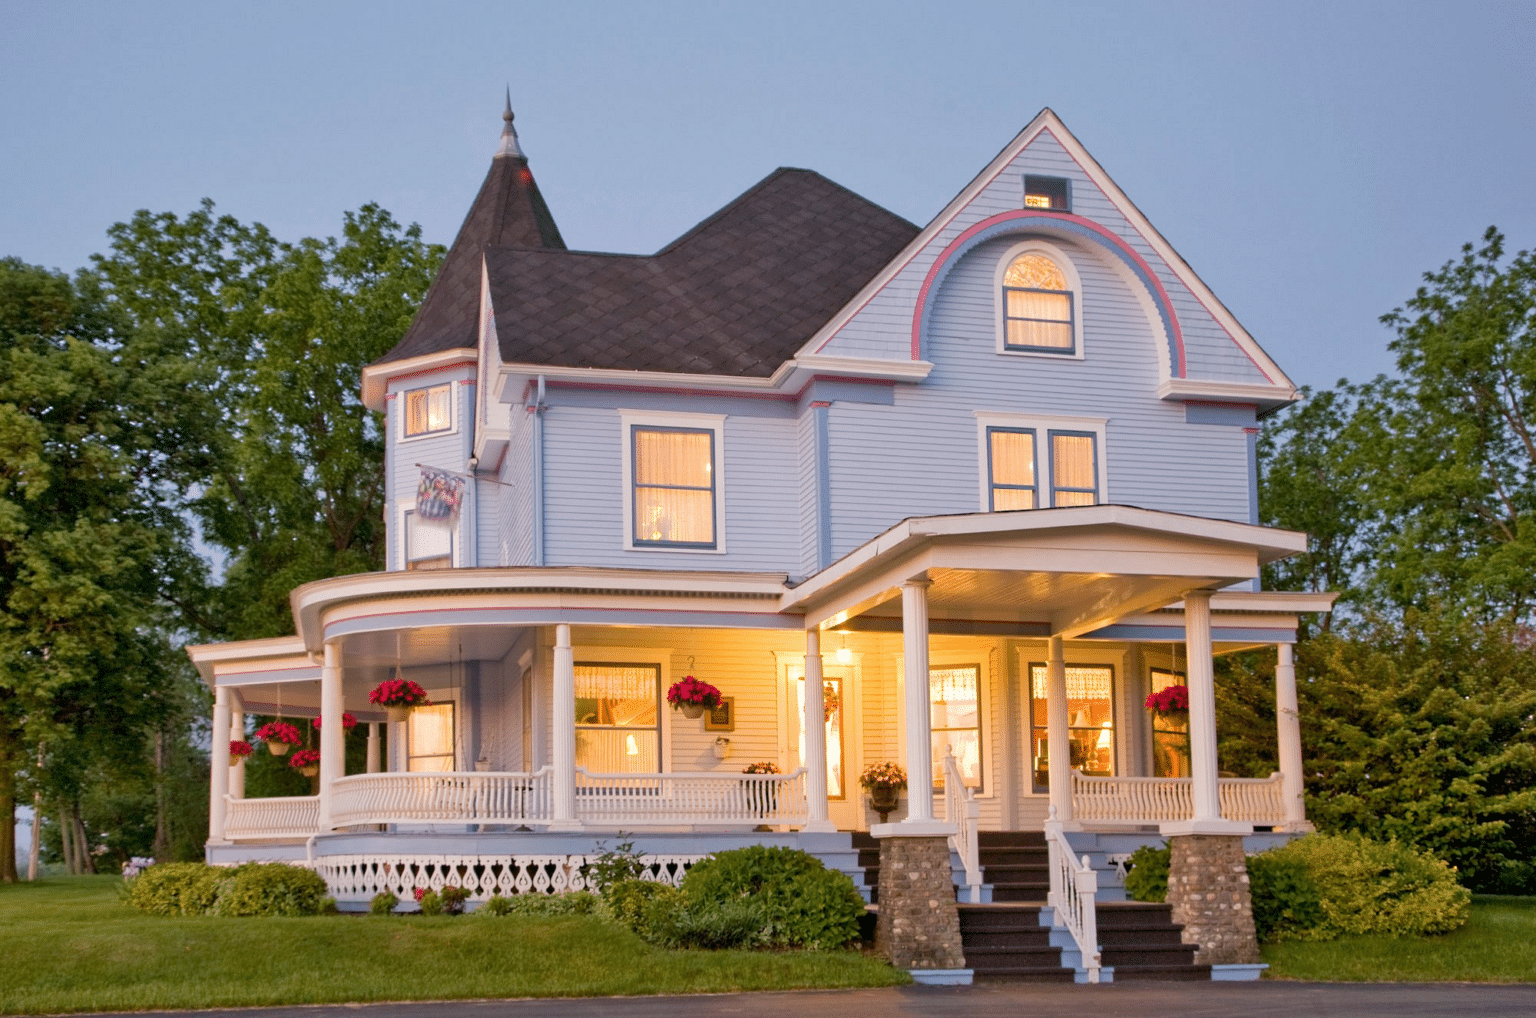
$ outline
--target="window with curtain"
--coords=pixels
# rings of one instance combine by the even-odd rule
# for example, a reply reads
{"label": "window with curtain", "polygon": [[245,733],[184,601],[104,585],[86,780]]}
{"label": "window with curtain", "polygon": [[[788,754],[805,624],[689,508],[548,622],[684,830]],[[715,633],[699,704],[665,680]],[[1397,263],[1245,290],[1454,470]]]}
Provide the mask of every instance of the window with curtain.
{"label": "window with curtain", "polygon": [[1052,506],[1092,505],[1098,503],[1098,491],[1096,457],[1096,435],[1088,432],[1053,431],[1049,433]]}
{"label": "window with curtain", "polygon": [[632,426],[633,540],[636,545],[715,547],[716,505],[714,431],[698,429],[668,429]]}
{"label": "window with curtain", "polygon": [[930,668],[930,694],[932,769],[935,790],[942,790],[944,783],[943,759],[947,747],[953,754],[966,787],[980,789],[982,785],[981,724],[979,677],[979,664]]}
{"label": "window with curtain", "polygon": [[[1153,743],[1153,777],[1190,777],[1190,751],[1188,719],[1161,716],[1151,712]],[[1186,676],[1180,672],[1155,668],[1150,671],[1151,692],[1158,693],[1170,686],[1186,684]]]}
{"label": "window with curtain", "polygon": [[405,395],[405,414],[404,431],[405,437],[412,437],[451,429],[451,385],[446,384],[408,391]]}
{"label": "window with curtain", "polygon": [[455,705],[451,700],[411,709],[407,725],[407,770],[414,772],[453,771],[455,767]]}
{"label": "window with curtain", "polygon": [[1038,504],[1038,490],[1036,470],[1036,435],[1033,429],[988,428],[990,496],[990,510],[995,511],[1034,509]]}
{"label": "window with curtain", "polygon": [[655,773],[661,769],[659,728],[660,706],[660,667],[656,665],[577,663],[574,670],[576,737],[575,763],[594,773]]}
{"label": "window with curtain", "polygon": [[[827,786],[829,799],[842,799],[846,798],[845,760],[843,730],[844,707],[847,683],[843,675],[834,673],[833,669],[824,665],[823,689],[826,731],[825,740],[827,759]],[[789,677],[795,692],[796,729],[798,733],[797,760],[806,761],[805,700],[806,685],[803,665],[789,665]]]}
{"label": "window with curtain", "polygon": [[[1109,665],[1068,665],[1065,670],[1071,766],[1089,775],[1113,776],[1116,772],[1113,707],[1114,670]],[[1049,752],[1048,747],[1047,664],[1033,662],[1030,667],[1031,683],[1031,745],[1035,792],[1043,792],[1049,789]]]}
{"label": "window with curtain", "polygon": [[1013,260],[1005,270],[1003,283],[1004,349],[1011,350],[1071,354],[1076,352],[1074,318],[1074,296],[1062,271],[1052,259],[1038,252],[1026,252]]}

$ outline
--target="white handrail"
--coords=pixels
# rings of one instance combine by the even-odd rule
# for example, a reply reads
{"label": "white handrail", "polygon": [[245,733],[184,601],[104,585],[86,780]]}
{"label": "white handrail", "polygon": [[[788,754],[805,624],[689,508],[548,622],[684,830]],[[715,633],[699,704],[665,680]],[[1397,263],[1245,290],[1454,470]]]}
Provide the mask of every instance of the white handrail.
{"label": "white handrail", "polygon": [[[1140,824],[1187,819],[1193,815],[1192,780],[1187,778],[1162,778],[1091,776],[1074,769],[1071,773],[1073,814],[1077,821],[1098,824]],[[1225,819],[1279,827],[1285,820],[1280,774],[1276,772],[1263,779],[1219,778],[1218,789],[1221,816]]]}
{"label": "white handrail", "polygon": [[331,822],[336,826],[438,822],[474,823],[545,823],[551,816],[551,768],[547,766],[533,773],[507,772],[394,772],[352,775],[335,780]]}
{"label": "white handrail", "polygon": [[960,858],[965,870],[968,900],[973,903],[980,903],[980,886],[983,881],[982,871],[979,859],[978,831],[979,827],[979,805],[975,800],[973,790],[964,784],[963,777],[953,756],[952,746],[947,748],[943,759],[945,818],[958,828],[949,838],[950,845]]}
{"label": "white handrail", "polygon": [[319,813],[318,796],[236,798],[226,795],[226,818],[224,835],[226,839],[305,837],[318,831]]}
{"label": "white handrail", "polygon": [[653,826],[682,826],[803,825],[808,819],[804,766],[788,774],[761,774],[700,772],[632,773],[595,773],[576,767],[576,811],[579,821],[596,825]]}
{"label": "white handrail", "polygon": [[1055,925],[1066,927],[1078,947],[1089,982],[1095,984],[1100,981],[1101,955],[1097,942],[1096,911],[1097,873],[1089,866],[1087,855],[1079,861],[1066,838],[1053,806],[1044,827],[1049,853],[1050,882],[1049,903],[1053,909]]}

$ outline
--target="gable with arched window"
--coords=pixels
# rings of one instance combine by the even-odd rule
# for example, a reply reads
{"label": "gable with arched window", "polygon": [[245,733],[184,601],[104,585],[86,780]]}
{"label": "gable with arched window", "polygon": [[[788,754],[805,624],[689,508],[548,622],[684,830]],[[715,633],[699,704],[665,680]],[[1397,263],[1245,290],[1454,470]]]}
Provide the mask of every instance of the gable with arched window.
{"label": "gable with arched window", "polygon": [[1078,307],[1080,290],[1076,273],[1068,259],[1053,246],[1038,242],[1028,242],[1016,246],[1005,255],[999,266],[998,339],[999,352],[1081,357],[1081,349]]}

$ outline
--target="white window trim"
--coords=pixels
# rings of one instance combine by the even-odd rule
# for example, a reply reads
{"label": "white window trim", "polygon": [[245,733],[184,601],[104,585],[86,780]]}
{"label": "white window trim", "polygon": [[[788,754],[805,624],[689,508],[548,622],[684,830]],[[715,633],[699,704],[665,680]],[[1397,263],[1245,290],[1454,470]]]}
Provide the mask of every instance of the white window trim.
{"label": "white window trim", "polygon": [[[1045,241],[1031,238],[1011,246],[998,262],[995,270],[993,291],[996,353],[1007,356],[1043,358],[1057,360],[1084,360],[1083,319],[1084,315],[1081,280],[1071,257],[1060,248]],[[1008,267],[1017,258],[1028,253],[1038,253],[1050,258],[1061,270],[1072,294],[1074,351],[1057,353],[1045,351],[1007,349],[1006,337],[1005,304],[1003,297],[1004,278]]]}
{"label": "white window trim", "polygon": [[1029,429],[1035,430],[1037,508],[1053,508],[1053,488],[1049,474],[1048,433],[1053,430],[1094,433],[1098,495],[1098,505],[1111,503],[1107,474],[1106,419],[1079,416],[1027,414],[986,411],[975,411],[977,430],[979,512],[991,512],[990,452],[988,442],[988,428]]}
{"label": "white window trim", "polygon": [[[399,443],[409,443],[455,435],[458,434],[461,414],[459,404],[462,391],[462,380],[448,380],[429,383],[399,390],[396,394],[397,398],[393,401],[397,407],[397,433]],[[407,410],[406,406],[411,393],[439,387],[447,385],[449,392],[449,408],[450,426],[445,429],[424,432],[416,435],[406,435]]]}
{"label": "white window trim", "polygon": [[[416,502],[414,498],[408,503],[401,506],[398,513],[400,530],[400,548],[399,571],[406,571],[412,561],[410,537]],[[448,531],[449,541],[449,558],[451,567],[458,568],[460,561],[459,520],[441,529]],[[419,556],[423,559],[438,556]],[[461,512],[460,520],[464,519]]]}
{"label": "white window trim", "polygon": [[[619,409],[622,458],[621,495],[623,510],[623,547],[625,551],[656,553],[720,555],[726,553],[725,514],[726,494],[726,473],[724,467],[724,426],[726,415]],[[707,430],[713,432],[714,461],[711,466],[714,486],[714,524],[715,544],[714,548],[694,548],[671,545],[660,546],[634,542],[633,446],[632,428],[636,426],[670,429]]]}
{"label": "white window trim", "polygon": [[[674,769],[672,759],[673,749],[672,726],[675,718],[681,718],[680,712],[672,709],[666,701],[666,692],[674,681],[671,668],[672,650],[667,648],[640,648],[594,645],[576,645],[572,648],[573,664],[590,664],[594,663],[654,667],[658,668],[660,679],[658,695],[658,721],[661,773],[671,773]],[[548,660],[553,661],[552,646],[550,643]]]}
{"label": "white window trim", "polygon": [[[993,726],[991,665],[995,644],[979,644],[985,651],[980,654],[948,651],[936,652],[930,650],[929,669],[968,666],[978,666],[979,725],[979,749],[983,763],[981,787],[973,790],[977,799],[994,799],[1001,784],[999,780],[1000,755],[993,751],[996,741]],[[906,741],[905,678],[904,653],[896,653],[894,657],[897,682],[896,718],[898,754],[901,761],[909,766]],[[936,805],[942,799],[943,793],[935,791],[933,795]],[[939,776],[936,771],[932,776],[936,780]]]}

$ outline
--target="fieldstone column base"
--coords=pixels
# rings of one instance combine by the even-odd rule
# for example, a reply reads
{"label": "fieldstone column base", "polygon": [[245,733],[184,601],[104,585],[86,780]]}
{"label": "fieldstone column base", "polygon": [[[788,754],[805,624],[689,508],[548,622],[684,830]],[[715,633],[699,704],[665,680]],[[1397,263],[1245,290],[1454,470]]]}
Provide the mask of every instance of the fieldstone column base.
{"label": "fieldstone column base", "polygon": [[949,843],[946,837],[914,837],[890,836],[880,839],[879,908],[876,929],[876,948],[897,968],[912,970],[960,970],[965,966],[951,867]]}
{"label": "fieldstone column base", "polygon": [[[1182,941],[1197,946],[1195,964],[1229,965],[1258,963],[1259,956],[1242,836],[1198,834],[1170,837],[1171,856],[1167,900],[1172,907],[1172,921],[1183,925]],[[883,897],[884,870],[882,864],[881,888]]]}

